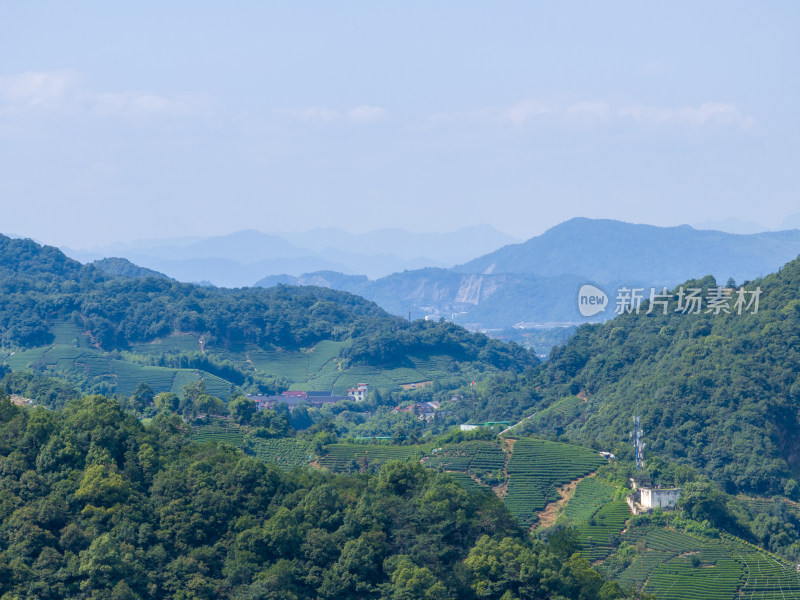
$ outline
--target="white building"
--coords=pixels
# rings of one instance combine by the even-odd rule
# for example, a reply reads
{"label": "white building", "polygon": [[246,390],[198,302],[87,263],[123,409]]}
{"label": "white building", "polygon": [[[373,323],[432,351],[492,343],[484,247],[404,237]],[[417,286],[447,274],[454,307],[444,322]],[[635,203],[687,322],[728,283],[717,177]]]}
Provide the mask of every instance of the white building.
{"label": "white building", "polygon": [[677,488],[640,488],[640,504],[646,509],[652,509],[656,507],[667,508],[675,508],[680,495],[681,489]]}
{"label": "white building", "polygon": [[358,383],[356,388],[351,388],[347,389],[347,396],[353,400],[357,402],[361,402],[365,400],[367,395],[369,391],[369,387],[367,383]]}

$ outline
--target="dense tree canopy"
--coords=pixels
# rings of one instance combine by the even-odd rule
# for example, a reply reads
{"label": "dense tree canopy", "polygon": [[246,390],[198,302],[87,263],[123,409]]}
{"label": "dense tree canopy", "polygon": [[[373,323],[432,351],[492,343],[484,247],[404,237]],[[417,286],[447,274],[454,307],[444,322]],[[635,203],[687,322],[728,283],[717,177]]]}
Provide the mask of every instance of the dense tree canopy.
{"label": "dense tree canopy", "polygon": [[[345,599],[568,598],[623,598],[619,589],[603,582],[585,561],[553,555],[546,547],[527,538],[492,494],[469,493],[444,474],[438,474],[415,463],[389,463],[376,475],[353,478],[309,470],[284,473],[229,446],[196,446],[185,441],[178,418],[161,413],[147,427],[121,409],[116,401],[97,396],[71,401],[63,411],[15,407],[6,399],[0,400],[0,582],[0,596],[34,598],[208,598]],[[497,569],[506,555],[513,556],[513,565]]]}
{"label": "dense tree canopy", "polygon": [[[564,347],[554,349],[548,362],[531,375],[511,380],[499,376],[488,388],[510,391],[498,404],[517,399],[515,417],[537,413],[515,431],[564,436],[579,443],[615,449],[628,456],[633,414],[640,414],[648,452],[698,467],[730,492],[739,491],[762,494],[791,492],[797,497],[800,445],[800,259],[787,264],[780,272],[745,286],[748,293],[760,288],[759,311],[685,314],[671,310],[664,316],[660,308],[647,315],[648,303],[643,303],[640,313],[624,314],[601,325],[584,325]],[[704,298],[718,285],[709,277],[683,285],[702,288]],[[556,403],[572,396],[574,402]]]}
{"label": "dense tree canopy", "polygon": [[[232,350],[250,343],[262,348],[295,349],[312,346],[322,340],[354,340],[342,354],[351,364],[400,365],[410,354],[451,354],[455,360],[478,361],[495,368],[519,370],[537,362],[535,356],[515,345],[508,345],[450,324],[419,321],[411,324],[380,309],[376,304],[354,295],[325,288],[280,286],[268,288],[223,289],[184,283],[136,272],[136,277],[122,278],[105,273],[94,265],[83,265],[70,259],[54,248],[38,245],[29,240],[14,240],[0,235],[0,345],[22,347],[40,346],[53,342],[52,326],[69,320],[85,332],[99,349],[114,350],[179,333],[198,334],[207,346]],[[218,360],[193,355],[188,361],[212,372],[221,371],[244,381],[246,376]]]}

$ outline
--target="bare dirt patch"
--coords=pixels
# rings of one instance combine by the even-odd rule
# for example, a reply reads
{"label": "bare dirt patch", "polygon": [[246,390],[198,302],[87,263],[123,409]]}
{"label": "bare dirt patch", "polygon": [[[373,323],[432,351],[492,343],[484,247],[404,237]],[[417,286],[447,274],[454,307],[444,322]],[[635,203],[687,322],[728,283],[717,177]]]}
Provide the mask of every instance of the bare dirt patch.
{"label": "bare dirt patch", "polygon": [[502,485],[495,486],[491,488],[494,493],[498,498],[503,499],[507,493],[508,481],[509,481],[507,477]]}
{"label": "bare dirt patch", "polygon": [[509,478],[507,470],[508,461],[513,451],[514,444],[517,440],[515,439],[501,438],[501,443],[506,447],[507,453],[506,451],[505,462],[503,468],[503,474],[505,478],[502,484],[492,487],[492,490],[498,498],[503,499],[507,493],[507,490],[509,482]]}
{"label": "bare dirt patch", "polygon": [[33,399],[28,398],[15,394],[11,394],[10,399],[11,403],[20,406],[29,406],[34,403]]}
{"label": "bare dirt patch", "polygon": [[557,491],[561,497],[555,502],[548,504],[543,511],[538,513],[538,520],[536,526],[538,528],[545,528],[554,525],[563,508],[575,494],[575,490],[579,482],[587,477],[591,477],[594,473],[581,477],[565,485],[560,487]]}

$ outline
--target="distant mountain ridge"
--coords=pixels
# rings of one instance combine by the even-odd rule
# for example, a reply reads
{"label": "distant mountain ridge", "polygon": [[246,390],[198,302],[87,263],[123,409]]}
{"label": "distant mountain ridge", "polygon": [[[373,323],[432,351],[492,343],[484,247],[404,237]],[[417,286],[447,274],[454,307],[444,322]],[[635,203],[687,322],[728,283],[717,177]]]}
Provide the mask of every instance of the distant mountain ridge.
{"label": "distant mountain ridge", "polygon": [[632,224],[619,221],[576,218],[560,224],[540,235],[520,244],[509,245],[453,268],[458,273],[526,273],[547,277],[567,274],[580,275],[604,282],[628,278],[650,282],[654,285],[670,285],[680,282],[693,273],[712,274],[719,278],[751,279],[771,272],[800,254],[800,230],[793,230],[752,234],[733,234],[717,231],[695,229],[687,225],[668,227]]}
{"label": "distant mountain ridge", "polygon": [[[255,284],[268,287],[278,281],[303,285],[307,281],[362,295],[397,315],[427,315],[478,328],[508,328],[518,323],[578,323],[587,321],[577,310],[577,293],[582,284],[591,283],[604,289],[614,303],[614,291],[622,286],[643,288],[672,286],[695,274],[712,274],[723,283],[731,276],[739,283],[774,271],[800,254],[800,230],[739,234],[695,229],[687,225],[671,227],[632,224],[619,221],[576,218],[562,223],[523,243],[507,245],[495,251],[449,269],[427,268],[396,273],[373,281],[327,274],[309,273],[293,279],[265,278]],[[614,316],[611,308],[595,318],[601,320]]]}
{"label": "distant mountain ridge", "polygon": [[335,228],[316,229],[306,232],[263,233],[253,229],[203,239],[179,238],[172,240],[146,240],[81,250],[61,248],[68,255],[85,263],[111,256],[123,257],[141,266],[155,270],[182,281],[212,281],[216,286],[233,287],[249,286],[267,275],[295,275],[317,271],[336,271],[348,274],[361,274],[374,278],[409,269],[450,266],[515,241],[512,237],[485,225],[465,228],[445,233],[414,233],[399,229],[382,229],[360,234],[354,234]]}

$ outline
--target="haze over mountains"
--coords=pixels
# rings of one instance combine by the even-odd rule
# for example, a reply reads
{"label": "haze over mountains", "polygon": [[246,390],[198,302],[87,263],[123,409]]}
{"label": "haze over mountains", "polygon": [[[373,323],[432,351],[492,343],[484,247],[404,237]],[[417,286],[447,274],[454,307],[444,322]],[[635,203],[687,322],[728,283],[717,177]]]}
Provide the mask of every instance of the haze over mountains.
{"label": "haze over mountains", "polygon": [[793,213],[786,216],[782,221],[778,227],[773,228],[767,227],[757,222],[730,217],[714,220],[710,220],[690,224],[696,229],[721,231],[728,233],[743,234],[760,233],[768,231],[776,231],[800,228],[800,213]]}
{"label": "haze over mountains", "polygon": [[268,277],[258,283],[267,286],[283,283],[327,286],[363,295],[393,313],[442,317],[474,328],[507,328],[520,323],[538,324],[585,322],[577,310],[577,291],[584,282],[599,285],[609,296],[611,307],[597,316],[596,321],[612,317],[615,291],[621,286],[649,288],[673,287],[697,273],[714,275],[721,284],[731,276],[739,283],[773,271],[800,254],[800,230],[794,230],[744,235],[694,229],[687,225],[666,228],[613,221],[576,218],[561,224],[523,243],[509,245],[450,269],[424,269],[394,274],[375,281],[329,273],[313,273],[298,277]]}
{"label": "haze over mountains", "polygon": [[738,284],[773,271],[800,254],[800,229],[742,234],[696,229],[687,225],[672,227],[632,224],[619,221],[574,218],[520,244],[489,226],[468,228],[442,234],[419,234],[391,228],[362,234],[351,234],[335,228],[319,229],[304,233],[267,234],[251,230],[206,239],[186,238],[143,241],[83,251],[65,250],[71,257],[86,261],[106,256],[122,256],[141,266],[183,281],[202,281],[225,287],[258,285],[266,288],[280,283],[329,287],[362,295],[393,313],[404,316],[442,318],[477,329],[506,329],[518,324],[541,325],[584,322],[577,309],[576,294],[581,285],[592,282],[609,295],[609,309],[593,318],[600,321],[613,316],[615,292],[620,287],[642,287],[648,295],[650,287],[670,287],[698,274],[711,274],[722,284],[732,277]]}
{"label": "haze over mountains", "polygon": [[329,270],[378,278],[399,271],[433,266],[442,267],[462,262],[517,240],[488,226],[474,226],[446,233],[414,233],[399,229],[387,228],[360,234],[354,234],[332,227],[303,232],[263,233],[252,229],[204,239],[192,238],[177,238],[161,240],[141,240],[131,243],[84,249],[61,248],[67,255],[83,262],[114,256],[127,258],[138,265],[156,270],[181,281],[203,281],[225,287],[245,287],[271,274],[298,275],[312,271]]}

